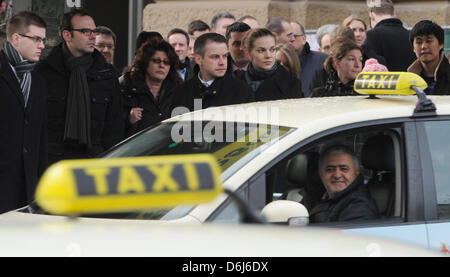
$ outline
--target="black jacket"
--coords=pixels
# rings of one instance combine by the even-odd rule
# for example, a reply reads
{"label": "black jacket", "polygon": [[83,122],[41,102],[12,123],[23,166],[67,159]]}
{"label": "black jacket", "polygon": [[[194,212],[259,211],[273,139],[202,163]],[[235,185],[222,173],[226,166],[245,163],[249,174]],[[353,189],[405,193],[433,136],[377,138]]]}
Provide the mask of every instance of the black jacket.
{"label": "black jacket", "polygon": [[63,62],[62,43],[50,50],[48,57],[38,64],[35,70],[41,74],[45,79],[48,87],[48,120],[49,162],[50,164],[63,159],[80,158],[86,158],[93,157],[109,148],[119,142],[123,138],[124,126],[124,122],[122,118],[122,108],[120,90],[117,73],[112,66],[104,58],[101,53],[96,50],[93,53],[93,64],[86,73],[91,99],[91,134],[92,148],[87,150],[85,146],[73,145],[63,141],[66,112],[66,101],[68,90],[70,74],[66,69]]}
{"label": "black jacket", "polygon": [[[125,135],[129,136],[139,131],[170,117],[170,107],[169,92],[179,84],[168,81],[164,81],[158,97],[156,100],[144,80],[136,79],[132,79],[129,72],[127,72],[120,81],[122,97],[123,97],[123,108],[125,115]],[[142,119],[134,124],[129,123],[129,116],[130,110],[135,107],[143,108]]]}
{"label": "black jacket", "polygon": [[241,76],[237,76],[233,70],[233,65],[234,63],[232,59],[231,55],[228,55],[227,62],[227,69],[226,74],[228,74],[235,78],[240,80],[244,82],[245,82],[245,70]]}
{"label": "black jacket", "polygon": [[[267,78],[263,80],[259,87],[254,92],[254,96],[256,101],[264,101],[286,99],[301,98],[305,97],[302,91],[302,85],[300,80],[294,77],[282,66],[278,65],[277,69]],[[250,84],[253,79],[254,80],[248,68],[245,74],[247,84]]]}
{"label": "black jacket", "polygon": [[[380,56],[384,57],[388,71],[406,71],[408,67],[416,58],[409,40],[409,31],[402,26],[402,22],[396,18],[391,18],[380,21],[373,29],[368,31],[366,40],[362,47],[366,58],[376,58]],[[384,62],[378,58],[379,62]]]}
{"label": "black jacket", "polygon": [[180,70],[184,69],[186,70],[183,81],[187,81],[193,78],[194,74],[195,61],[191,61],[187,56],[182,64],[180,61]]}
{"label": "black jacket", "polygon": [[[203,109],[210,107],[237,104],[251,102],[254,100],[253,95],[249,87],[243,82],[234,78],[227,74],[220,78],[216,78],[212,84],[208,87],[205,87],[200,81],[197,74],[198,70],[196,70],[196,74],[194,78],[182,84],[173,90],[170,97],[171,105],[171,113],[175,107],[184,107],[193,112],[196,108]],[[201,107],[194,107],[194,99],[202,99]]]}
{"label": "black jacket", "polygon": [[322,69],[325,61],[328,55],[317,51],[311,51],[310,47],[307,42],[304,46],[302,51],[299,56],[300,63],[301,67],[301,71],[300,78],[302,85],[302,90],[305,95],[305,97],[309,96],[310,89],[310,85],[316,70]]}
{"label": "black jacket", "polygon": [[328,196],[317,205],[310,211],[310,220],[315,223],[326,222],[348,221],[365,220],[369,220],[378,218],[379,214],[377,206],[368,189],[367,185],[365,185],[363,176],[360,174],[347,188],[335,194],[333,198],[328,198]]}
{"label": "black jacket", "polygon": [[[448,59],[442,54],[441,60],[435,72],[434,77],[433,84],[434,82],[434,88],[428,88],[424,91],[428,94],[439,95],[450,95],[450,65]],[[421,63],[417,60],[408,68],[408,72],[412,72],[422,76],[423,76]]]}
{"label": "black jacket", "polygon": [[0,213],[21,207],[31,202],[34,197],[34,192],[39,178],[46,167],[47,143],[47,89],[44,80],[36,72],[32,72],[32,82],[28,102],[26,108],[24,106],[24,97],[14,73],[11,68],[3,51],[0,51]]}
{"label": "black jacket", "polygon": [[336,72],[327,73],[328,77],[324,86],[314,88],[311,92],[311,97],[318,97],[339,96],[349,96],[360,95],[353,90],[354,81],[351,81],[344,85],[340,80]]}

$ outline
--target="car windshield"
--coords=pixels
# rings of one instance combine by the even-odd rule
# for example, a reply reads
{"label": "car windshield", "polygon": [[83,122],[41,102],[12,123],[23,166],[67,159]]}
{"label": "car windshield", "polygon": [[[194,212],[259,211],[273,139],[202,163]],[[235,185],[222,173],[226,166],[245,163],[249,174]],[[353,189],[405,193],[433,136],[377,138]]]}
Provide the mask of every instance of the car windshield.
{"label": "car windshield", "polygon": [[[207,153],[215,156],[222,171],[221,176],[223,182],[268,147],[293,130],[294,128],[281,126],[243,123],[210,121],[181,121],[179,122],[165,122],[144,131],[115,147],[105,154],[102,158],[112,158],[146,156],[193,154]],[[171,209],[155,209],[115,214],[108,214],[90,215],[88,217],[142,219],[154,219],[169,220],[183,217],[196,206],[178,206]]]}
{"label": "car windshield", "polygon": [[208,153],[215,156],[223,172],[221,176],[223,180],[225,180],[262,151],[273,143],[277,141],[284,135],[293,129],[288,127],[242,123],[207,121],[189,122],[173,122],[163,123],[134,137],[105,154],[104,158],[134,157],[141,156],[192,154]]}

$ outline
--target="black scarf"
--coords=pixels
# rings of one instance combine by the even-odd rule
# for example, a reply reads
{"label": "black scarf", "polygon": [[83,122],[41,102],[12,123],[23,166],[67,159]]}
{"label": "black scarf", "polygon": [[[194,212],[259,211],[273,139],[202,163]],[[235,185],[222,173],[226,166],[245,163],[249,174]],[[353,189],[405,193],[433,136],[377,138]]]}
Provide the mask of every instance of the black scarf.
{"label": "black scarf", "polygon": [[24,59],[20,54],[13,46],[12,44],[7,41],[4,42],[3,49],[5,54],[7,58],[9,63],[14,67],[24,98],[25,107],[26,107],[31,87],[31,72],[34,68],[35,64]]}
{"label": "black scarf", "polygon": [[268,70],[264,70],[256,69],[253,67],[252,63],[249,63],[248,68],[245,75],[245,78],[247,82],[251,88],[254,93],[264,81],[264,80],[268,79],[278,68],[279,65],[278,62],[275,62],[272,68]]}
{"label": "black scarf", "polygon": [[80,57],[74,57],[64,42],[62,45],[62,51],[64,59],[64,65],[70,73],[69,85],[67,97],[67,102],[64,137],[64,141],[85,145],[89,148],[91,147],[90,112],[90,95],[86,72],[94,62],[91,54],[84,55]]}

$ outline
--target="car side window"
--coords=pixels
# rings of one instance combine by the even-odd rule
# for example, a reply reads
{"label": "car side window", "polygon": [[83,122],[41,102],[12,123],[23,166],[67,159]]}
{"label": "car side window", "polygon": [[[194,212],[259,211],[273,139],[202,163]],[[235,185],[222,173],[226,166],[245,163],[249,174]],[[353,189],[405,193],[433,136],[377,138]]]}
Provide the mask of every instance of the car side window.
{"label": "car side window", "polygon": [[425,128],[430,150],[436,190],[437,203],[438,219],[450,219],[450,188],[449,184],[450,176],[450,172],[449,168],[450,162],[450,143],[447,141],[450,136],[450,121],[433,121],[425,123]]}
{"label": "car side window", "polygon": [[318,164],[320,154],[323,149],[331,145],[337,144],[344,145],[354,151],[358,158],[361,166],[361,172],[380,213],[381,219],[398,218],[404,217],[403,206],[401,169],[404,165],[401,158],[402,138],[400,126],[378,126],[380,127],[361,128],[334,134],[330,136],[319,139],[297,151],[267,171],[266,176],[273,178],[267,178],[267,193],[272,193],[272,201],[279,199],[285,199],[300,202],[310,211],[320,202],[325,193],[325,189],[320,179]]}

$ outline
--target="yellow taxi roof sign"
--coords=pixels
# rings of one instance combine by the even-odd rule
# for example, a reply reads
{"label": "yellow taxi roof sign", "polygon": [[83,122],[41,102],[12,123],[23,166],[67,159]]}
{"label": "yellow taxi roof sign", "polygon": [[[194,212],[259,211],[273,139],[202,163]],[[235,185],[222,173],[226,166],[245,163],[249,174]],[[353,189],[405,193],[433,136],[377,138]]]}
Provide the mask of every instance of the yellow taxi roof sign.
{"label": "yellow taxi roof sign", "polygon": [[418,75],[413,73],[407,72],[361,72],[355,80],[354,85],[354,90],[359,93],[364,94],[380,94],[409,95],[413,95],[417,93],[410,87],[415,86],[420,88],[423,90],[427,87],[427,83]]}
{"label": "yellow taxi roof sign", "polygon": [[195,204],[212,201],[219,194],[223,191],[220,180],[220,170],[214,157],[208,154],[197,154],[193,155],[179,155],[144,157],[61,161],[49,167],[42,177],[38,185],[35,197],[38,204],[45,210],[53,214],[63,215],[119,212],[124,211],[133,211],[154,208],[166,208],[178,205]]}

